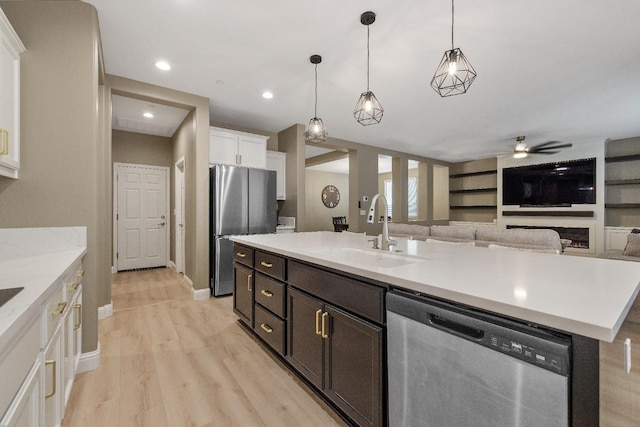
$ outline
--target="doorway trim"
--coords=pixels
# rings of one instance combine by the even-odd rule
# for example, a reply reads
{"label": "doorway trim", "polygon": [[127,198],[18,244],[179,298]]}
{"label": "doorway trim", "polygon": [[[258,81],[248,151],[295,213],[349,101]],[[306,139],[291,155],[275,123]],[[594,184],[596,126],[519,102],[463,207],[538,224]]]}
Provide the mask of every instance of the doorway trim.
{"label": "doorway trim", "polygon": [[185,273],[185,208],[185,179],[186,167],[185,158],[181,157],[175,164],[174,185],[174,214],[175,218],[174,225],[175,247],[175,265],[177,273]]}
{"label": "doorway trim", "polygon": [[[145,168],[158,169],[166,171],[166,177],[167,181],[165,185],[166,190],[165,199],[165,212],[170,213],[170,167],[139,164],[115,162],[113,164],[113,176],[112,191],[113,195],[112,222],[113,231],[112,264],[112,272],[117,274],[118,270],[117,258],[118,246],[118,224],[117,220],[118,208],[118,168],[132,168]],[[170,245],[171,215],[166,215],[168,224],[165,228],[166,248],[166,259],[168,265],[170,258]]]}

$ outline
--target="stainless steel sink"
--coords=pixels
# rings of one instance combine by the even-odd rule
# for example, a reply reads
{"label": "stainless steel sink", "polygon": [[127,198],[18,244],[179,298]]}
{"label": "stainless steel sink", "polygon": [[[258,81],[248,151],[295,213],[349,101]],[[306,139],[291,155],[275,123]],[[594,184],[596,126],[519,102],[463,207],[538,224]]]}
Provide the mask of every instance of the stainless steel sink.
{"label": "stainless steel sink", "polygon": [[23,287],[17,287],[19,288],[14,288],[0,289],[0,307],[10,300],[21,291],[25,288]]}

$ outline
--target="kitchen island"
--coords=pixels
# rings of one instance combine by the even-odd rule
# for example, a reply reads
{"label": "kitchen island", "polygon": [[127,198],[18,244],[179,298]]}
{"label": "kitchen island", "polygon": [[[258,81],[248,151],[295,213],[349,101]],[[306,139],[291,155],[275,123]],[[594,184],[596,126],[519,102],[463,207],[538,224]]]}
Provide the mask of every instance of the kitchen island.
{"label": "kitchen island", "polygon": [[[394,252],[373,251],[366,235],[349,233],[314,232],[282,235],[233,236],[234,243],[256,252],[255,270],[246,270],[240,281],[249,292],[250,301],[244,307],[252,309],[243,321],[260,335],[263,325],[272,325],[268,322],[254,323],[253,312],[264,317],[263,308],[252,282],[263,274],[272,275],[266,265],[274,265],[271,258],[258,262],[258,255],[276,258],[281,265],[277,276],[283,287],[282,294],[286,296],[286,306],[275,317],[280,323],[280,334],[283,338],[279,353],[308,381],[309,376],[294,357],[296,324],[291,317],[295,312],[298,293],[315,297],[323,304],[335,306],[360,321],[369,322],[368,336],[385,334],[384,301],[384,293],[395,288],[437,298],[567,334],[571,336],[573,349],[571,418],[574,425],[598,425],[598,341],[611,342],[615,338],[640,289],[640,264],[589,258],[481,248],[407,240],[399,240]],[[320,337],[329,336],[325,329],[325,317],[334,320],[331,310],[317,307],[316,331]],[[359,419],[335,404],[359,425],[385,425],[385,414]],[[381,404],[385,406],[386,351],[382,347],[382,392],[373,394],[382,396]],[[327,374],[324,366],[324,381],[310,382],[330,401],[335,401],[326,390]],[[233,297],[242,299],[241,291]],[[384,348],[384,338],[377,342]],[[350,282],[339,285],[340,280]]]}

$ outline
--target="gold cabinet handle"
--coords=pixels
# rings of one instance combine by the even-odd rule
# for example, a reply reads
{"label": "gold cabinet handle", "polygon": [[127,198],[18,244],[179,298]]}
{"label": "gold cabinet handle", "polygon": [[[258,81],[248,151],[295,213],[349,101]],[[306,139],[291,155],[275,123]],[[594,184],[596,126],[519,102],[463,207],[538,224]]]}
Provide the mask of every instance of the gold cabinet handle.
{"label": "gold cabinet handle", "polygon": [[54,360],[46,360],[45,363],[45,367],[48,365],[52,365],[52,392],[48,394],[45,395],[45,398],[49,398],[55,395],[56,391],[56,361]]}
{"label": "gold cabinet handle", "polygon": [[260,325],[262,329],[268,333],[272,333],[273,331],[273,329],[267,325],[263,323]]}
{"label": "gold cabinet handle", "polygon": [[62,314],[66,308],[67,302],[59,302],[57,306],[57,310],[53,311],[52,314],[54,316]]}
{"label": "gold cabinet handle", "polygon": [[252,289],[251,286],[252,274],[249,274],[247,277],[247,289],[250,293]]}
{"label": "gold cabinet handle", "polygon": [[79,281],[76,281],[69,284],[69,289],[70,289],[74,291],[79,287],[80,283]]}
{"label": "gold cabinet handle", "polygon": [[321,334],[322,338],[328,338],[328,336],[326,333],[326,323],[325,321],[328,317],[329,316],[327,312],[326,312],[322,314],[322,332]]}
{"label": "gold cabinet handle", "polygon": [[274,267],[272,263],[268,263],[264,261],[263,260],[260,264],[265,267],[270,268]]}
{"label": "gold cabinet handle", "polygon": [[236,255],[237,256],[241,258],[245,258],[246,256],[246,254],[241,252],[237,252]]}
{"label": "gold cabinet handle", "polygon": [[316,324],[315,322],[316,330],[316,335],[321,335],[322,333],[320,329],[320,315],[322,314],[322,310],[320,309],[316,311]]}
{"label": "gold cabinet handle", "polygon": [[76,276],[79,277],[80,277],[84,276],[85,272],[84,270],[80,270],[76,272]]}
{"label": "gold cabinet handle", "polygon": [[73,329],[76,330],[77,330],[81,327],[82,321],[82,315],[81,304],[74,304],[74,308],[77,310],[78,316],[78,320],[77,324],[75,324]]}
{"label": "gold cabinet handle", "polygon": [[265,296],[270,298],[271,297],[273,296],[273,293],[267,290],[263,290],[265,289],[261,290],[261,294]]}

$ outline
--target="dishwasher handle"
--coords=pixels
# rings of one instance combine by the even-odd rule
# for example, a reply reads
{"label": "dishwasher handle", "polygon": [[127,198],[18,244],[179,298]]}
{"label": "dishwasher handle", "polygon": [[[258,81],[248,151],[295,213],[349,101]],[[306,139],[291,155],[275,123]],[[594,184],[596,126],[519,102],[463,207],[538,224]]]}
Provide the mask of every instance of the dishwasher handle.
{"label": "dishwasher handle", "polygon": [[435,328],[457,335],[462,335],[470,340],[477,341],[481,341],[484,337],[485,333],[483,330],[474,328],[470,326],[451,320],[435,314],[429,313],[429,324]]}

